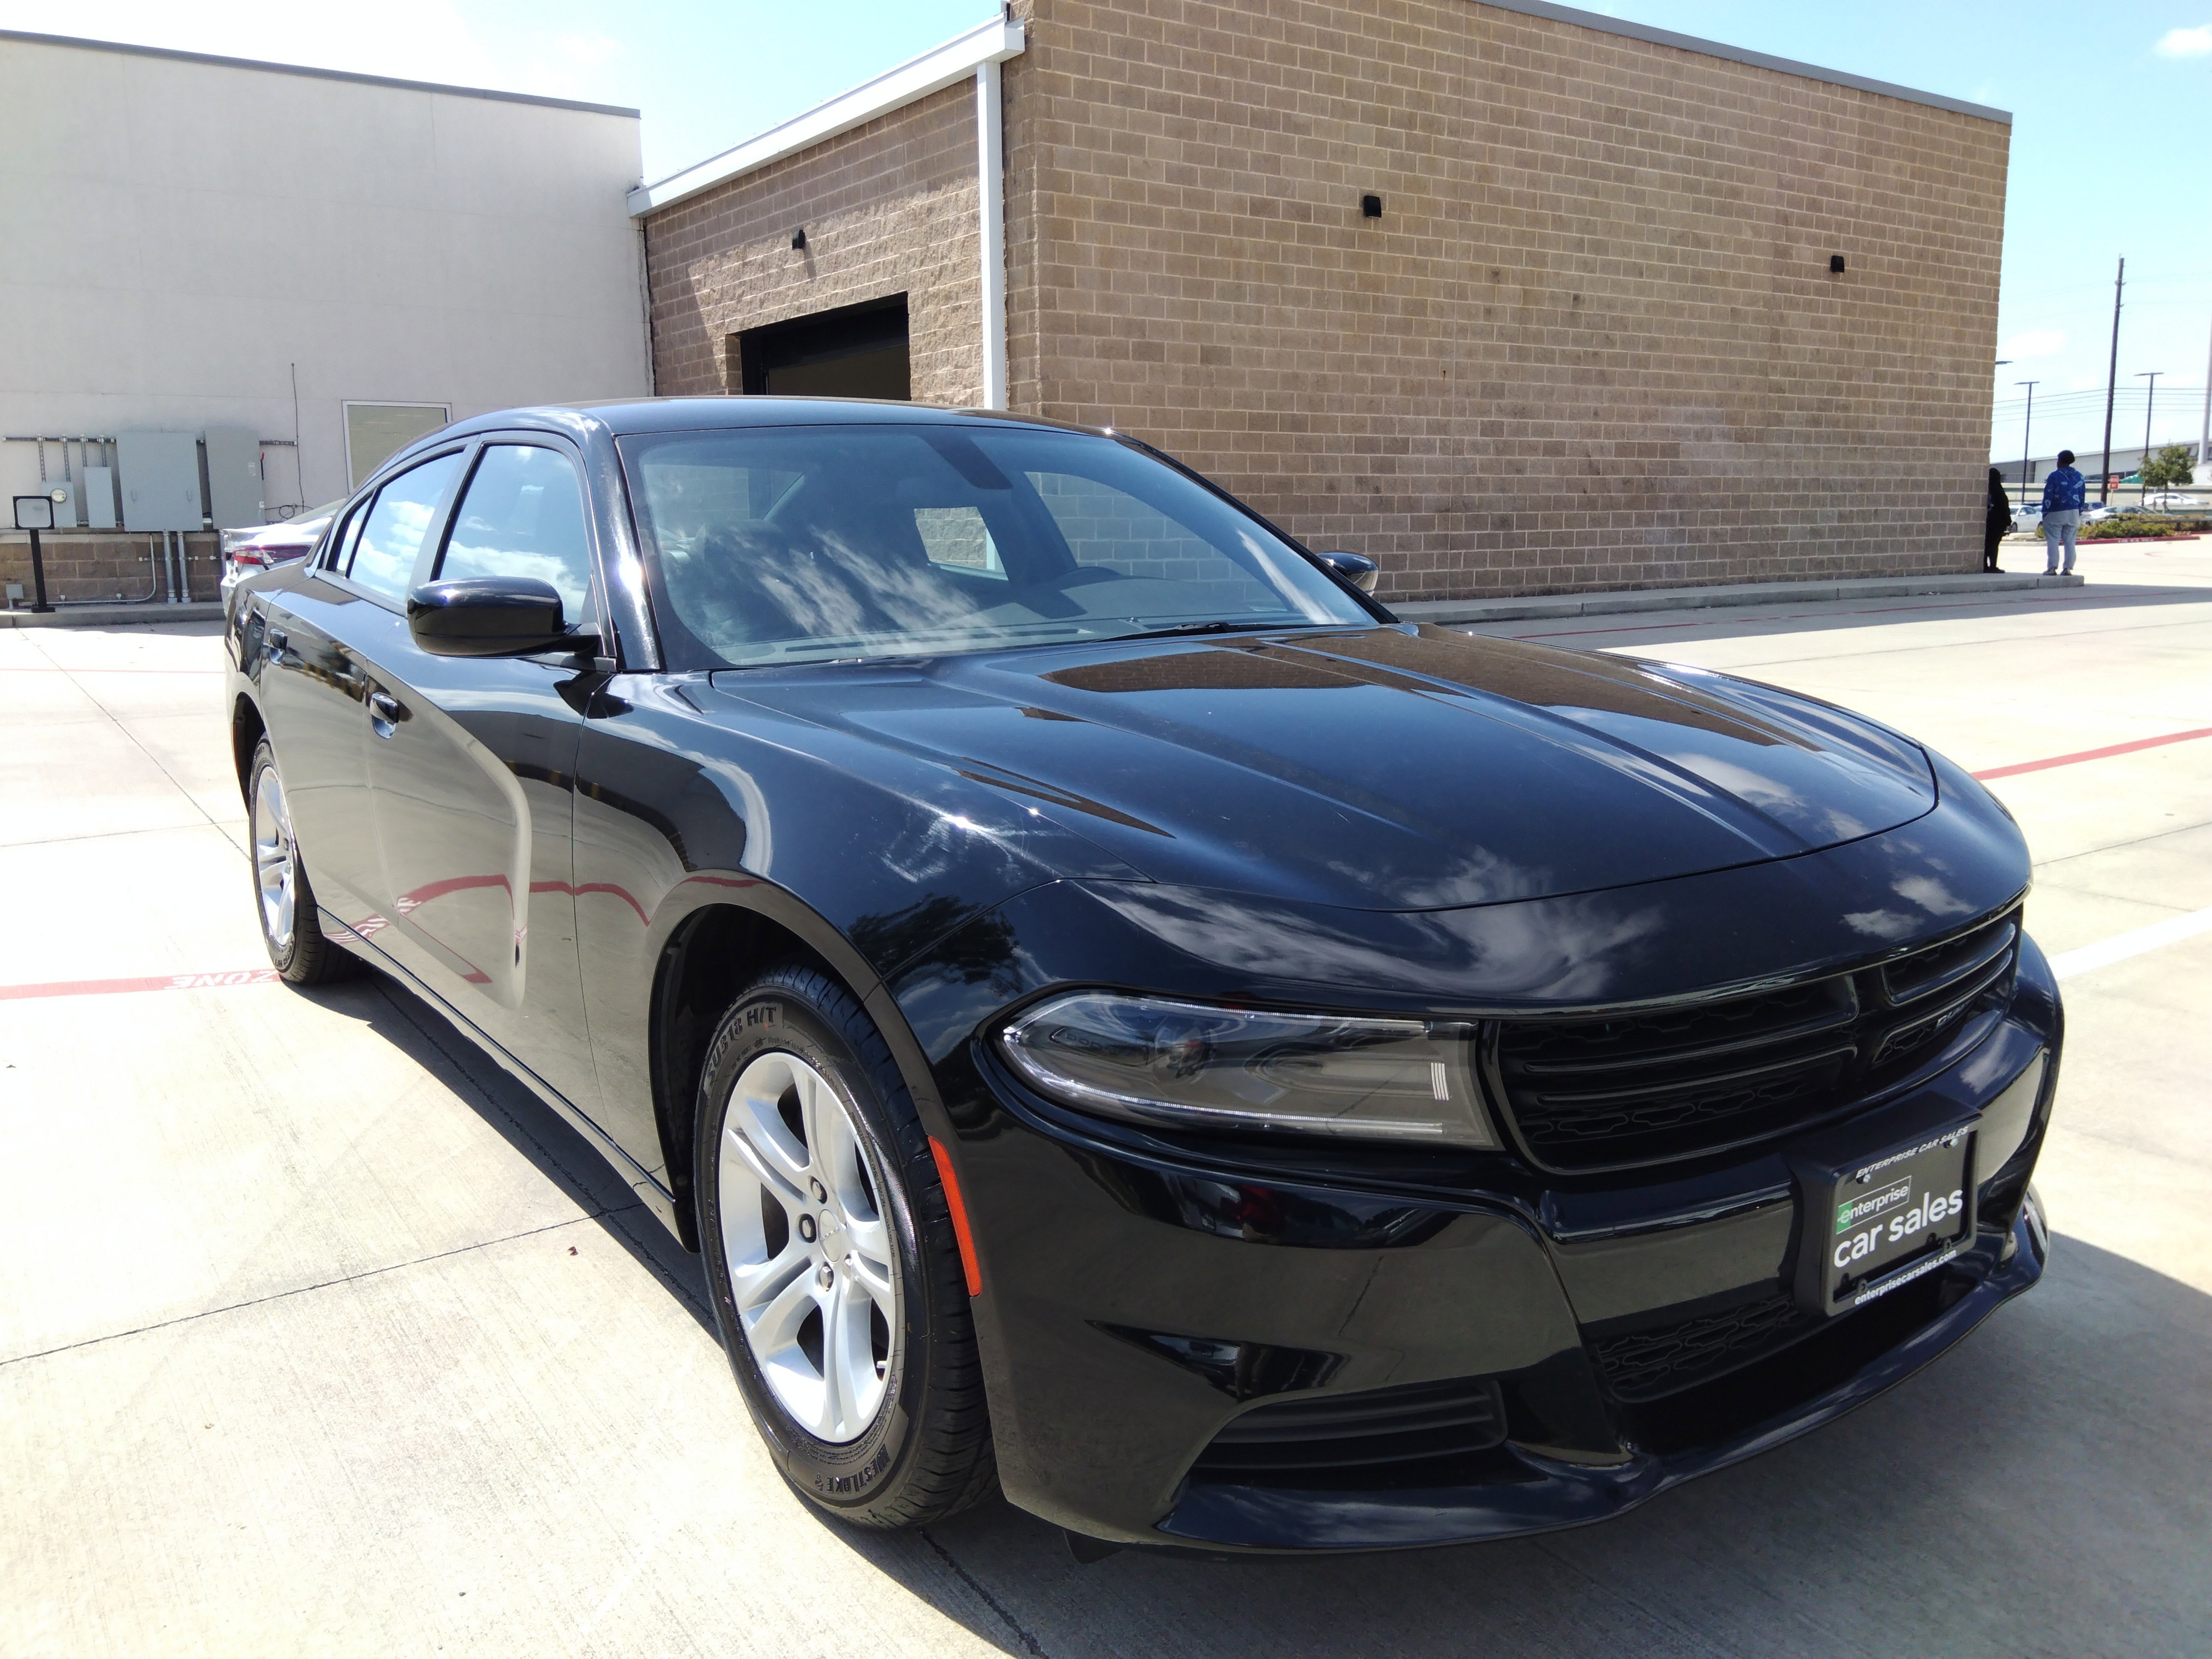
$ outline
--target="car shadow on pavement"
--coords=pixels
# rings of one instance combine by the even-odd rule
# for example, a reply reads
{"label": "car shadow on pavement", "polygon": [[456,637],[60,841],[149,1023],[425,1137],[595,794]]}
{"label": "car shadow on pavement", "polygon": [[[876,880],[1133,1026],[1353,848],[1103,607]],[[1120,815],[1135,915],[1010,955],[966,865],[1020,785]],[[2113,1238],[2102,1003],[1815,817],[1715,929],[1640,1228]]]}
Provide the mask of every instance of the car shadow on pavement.
{"label": "car shadow on pavement", "polygon": [[2162,1653],[2197,1650],[2212,1621],[2211,1501],[2200,1472],[2212,1461],[2212,1395],[2203,1356],[2212,1346],[2212,1297],[2128,1259],[2062,1237],[2045,1279],[1923,1373],[1838,1424],[1599,1525],[1540,1537],[1422,1553],[1213,1563],[1124,1553],[1088,1567],[1073,1562],[1057,1530],[1000,1501],[914,1535],[859,1534],[825,1520],[823,1529],[984,1639],[1024,1659],[1127,1653],[1215,1655],[1636,1654]]}
{"label": "car shadow on pavement", "polygon": [[[1069,1659],[1106,1654],[1495,1655],[2196,1652],[2212,1622],[2212,1488],[2201,1477],[2212,1455],[2212,1297],[2135,1261],[2061,1234],[2046,1278],[1927,1370],[1838,1423],[1595,1526],[1527,1539],[1425,1552],[1214,1562],[1127,1551],[1085,1567],[1072,1560],[1060,1531],[1000,1499],[916,1533],[863,1533],[816,1514],[824,1547],[844,1547],[985,1642],[1023,1659]],[[710,1337],[714,1334],[702,1271],[574,1130],[398,981],[374,974],[308,995],[344,1009],[437,1078],[665,1285]]]}
{"label": "car shadow on pavement", "polygon": [[369,1030],[399,1049],[450,1090],[668,1289],[695,1321],[718,1343],[701,1259],[682,1247],[583,1136],[462,1033],[443,1014],[389,975],[370,969],[326,989],[305,994],[364,1018]]}

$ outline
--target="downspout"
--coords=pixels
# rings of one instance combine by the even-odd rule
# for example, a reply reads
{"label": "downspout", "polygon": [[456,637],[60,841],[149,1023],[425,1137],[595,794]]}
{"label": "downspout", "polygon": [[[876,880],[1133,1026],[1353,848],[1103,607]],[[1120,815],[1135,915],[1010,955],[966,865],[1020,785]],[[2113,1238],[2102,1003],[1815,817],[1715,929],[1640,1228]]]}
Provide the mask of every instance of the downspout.
{"label": "downspout", "polygon": [[637,259],[642,341],[647,368],[647,395],[657,397],[656,328],[653,304],[648,216],[640,216],[637,220],[638,231]]}
{"label": "downspout", "polygon": [[1004,410],[1007,402],[1007,364],[1003,119],[1000,64],[988,60],[976,69],[982,406]]}

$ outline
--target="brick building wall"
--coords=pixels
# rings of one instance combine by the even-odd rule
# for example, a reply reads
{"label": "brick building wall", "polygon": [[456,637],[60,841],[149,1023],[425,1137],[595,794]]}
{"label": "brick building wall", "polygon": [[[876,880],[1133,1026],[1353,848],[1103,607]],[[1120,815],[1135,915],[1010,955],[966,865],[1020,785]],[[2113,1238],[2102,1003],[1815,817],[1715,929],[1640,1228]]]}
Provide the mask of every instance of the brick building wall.
{"label": "brick building wall", "polygon": [[[664,396],[740,392],[734,337],[738,330],[902,293],[908,294],[913,398],[921,402],[969,406],[981,400],[975,125],[972,90],[959,84],[651,216],[646,228],[655,391]],[[791,248],[792,233],[804,226],[807,247]]]}
{"label": "brick building wall", "polygon": [[[1468,0],[1016,0],[1028,47],[1005,65],[1010,405],[1018,411],[1131,430],[1213,476],[1309,544],[1375,555],[1390,599],[1978,568],[2008,128],[1989,118]],[[915,398],[967,404],[979,389],[972,89],[963,84],[653,216],[648,228],[659,391],[734,389],[723,342],[733,330],[906,289],[913,296]],[[787,244],[802,221],[823,248],[806,263]],[[1361,217],[1363,193],[1383,198],[1381,219]]]}

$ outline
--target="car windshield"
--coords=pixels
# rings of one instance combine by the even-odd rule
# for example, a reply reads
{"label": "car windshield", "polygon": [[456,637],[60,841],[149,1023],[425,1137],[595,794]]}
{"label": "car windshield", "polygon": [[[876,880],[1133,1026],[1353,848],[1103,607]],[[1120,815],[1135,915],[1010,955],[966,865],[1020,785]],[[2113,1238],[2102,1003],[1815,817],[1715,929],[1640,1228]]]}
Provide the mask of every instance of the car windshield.
{"label": "car windshield", "polygon": [[758,428],[630,436],[620,442],[672,667],[720,667],[981,651],[1012,645],[1103,640],[1148,634],[1358,624],[1372,618],[1341,588],[1263,526],[1176,471],[1108,437],[992,426],[857,424]]}

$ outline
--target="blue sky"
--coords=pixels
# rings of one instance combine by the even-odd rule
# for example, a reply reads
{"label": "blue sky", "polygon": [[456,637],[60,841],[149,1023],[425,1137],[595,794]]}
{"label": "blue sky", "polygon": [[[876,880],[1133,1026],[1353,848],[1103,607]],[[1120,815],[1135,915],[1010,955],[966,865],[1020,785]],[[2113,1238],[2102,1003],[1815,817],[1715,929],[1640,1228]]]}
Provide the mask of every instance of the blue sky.
{"label": "blue sky", "polygon": [[[2160,370],[2154,421],[2160,441],[2197,436],[2212,337],[2212,222],[2202,188],[2212,175],[2212,0],[2108,0],[2092,8],[2036,0],[1855,0],[1849,6],[1774,0],[1613,0],[1589,9],[1669,29],[1967,99],[2014,112],[1999,355],[2016,361],[1999,371],[1994,449],[2017,453],[2021,408],[2014,380],[2036,378],[2036,450],[2063,443],[2085,451],[2100,441],[2114,262],[2125,254],[2130,279],[2121,338],[2116,441],[2140,441],[2145,413],[2142,370]],[[374,7],[320,8],[289,0],[116,0],[72,17],[22,0],[0,0],[0,26],[634,105],[643,111],[646,176],[655,179],[718,151],[993,15],[992,0],[664,0],[619,8],[572,0],[382,0]]]}

